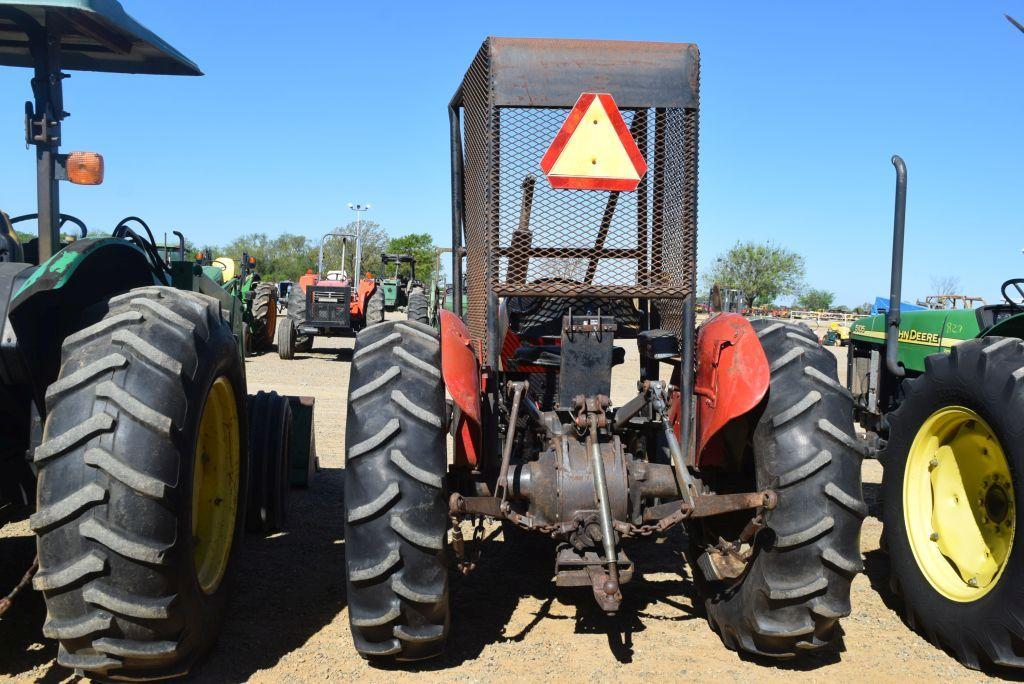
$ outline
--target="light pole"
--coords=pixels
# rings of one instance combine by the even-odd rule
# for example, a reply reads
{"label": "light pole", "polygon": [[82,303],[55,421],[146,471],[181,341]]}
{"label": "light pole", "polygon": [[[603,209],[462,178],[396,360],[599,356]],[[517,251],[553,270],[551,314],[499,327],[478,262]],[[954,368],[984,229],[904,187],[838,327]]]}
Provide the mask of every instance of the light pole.
{"label": "light pole", "polygon": [[361,266],[362,233],[361,224],[362,214],[373,207],[369,204],[360,204],[348,203],[348,208],[356,212],[357,218],[356,241],[356,248],[354,264],[354,281],[358,282],[362,279]]}

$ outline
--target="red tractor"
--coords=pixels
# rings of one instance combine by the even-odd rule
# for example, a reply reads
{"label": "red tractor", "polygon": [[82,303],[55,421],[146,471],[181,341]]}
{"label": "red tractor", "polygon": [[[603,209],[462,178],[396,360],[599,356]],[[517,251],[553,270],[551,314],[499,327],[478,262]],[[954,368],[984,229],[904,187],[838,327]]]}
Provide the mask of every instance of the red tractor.
{"label": "red tractor", "polygon": [[[361,272],[361,247],[359,235],[335,231],[326,235],[321,239],[316,274],[310,268],[289,291],[287,302],[287,318],[277,329],[278,356],[283,359],[293,359],[295,352],[311,351],[314,337],[349,337],[365,327],[384,320],[384,295],[376,280],[368,274],[354,284],[353,278]],[[341,270],[324,271],[324,247],[331,239],[342,240]],[[349,240],[356,244],[352,276],[345,269]]]}
{"label": "red tractor", "polygon": [[[838,382],[836,360],[804,326],[725,313],[695,327],[699,53],[693,44],[489,38],[478,53],[450,104],[454,254],[467,251],[468,310],[462,322],[462,259],[453,259],[454,311],[440,311],[440,330],[412,321],[387,321],[357,335],[349,387],[345,478],[347,593],[354,646],[365,658],[382,663],[430,658],[442,653],[450,624],[449,567],[469,572],[480,549],[462,525],[500,520],[507,538],[520,532],[546,536],[553,544],[556,586],[587,588],[602,611],[617,613],[637,569],[626,552],[680,524],[687,530],[691,571],[711,623],[729,649],[784,658],[826,647],[840,633],[839,620],[850,613],[850,581],[863,569],[858,540],[866,509],[861,490],[861,452],[854,436],[851,396]],[[639,362],[626,384],[613,387],[613,368],[626,362],[626,345],[636,344]]]}

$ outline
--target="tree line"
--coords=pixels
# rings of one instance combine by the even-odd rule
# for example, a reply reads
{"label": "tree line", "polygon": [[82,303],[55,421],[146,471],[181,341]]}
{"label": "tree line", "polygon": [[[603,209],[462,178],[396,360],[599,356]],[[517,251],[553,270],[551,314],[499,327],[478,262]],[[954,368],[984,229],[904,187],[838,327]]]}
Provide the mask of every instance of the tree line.
{"label": "tree line", "polygon": [[[322,240],[285,232],[271,238],[267,233],[255,232],[241,235],[225,245],[206,244],[193,247],[188,251],[200,252],[214,258],[222,256],[240,260],[244,253],[256,259],[256,270],[264,281],[295,281],[309,269],[316,270]],[[428,282],[433,278],[436,246],[428,233],[414,233],[393,238],[377,223],[364,220],[361,224],[362,238],[361,271],[380,277],[391,277],[395,272],[395,265],[383,266],[381,257],[384,253],[411,254],[415,257],[416,276],[419,281]],[[342,239],[328,238],[324,243],[324,271],[343,270],[354,276],[355,242],[350,240],[343,254]],[[354,221],[336,232],[355,235],[358,226]],[[412,273],[408,265],[400,265],[398,273],[407,277]]]}
{"label": "tree line", "polygon": [[[733,247],[716,259],[710,270],[702,276],[703,285],[708,291],[714,285],[739,291],[745,308],[772,307],[781,296],[793,298],[797,307],[815,311],[850,311],[849,307],[835,305],[835,293],[825,289],[809,287],[805,282],[805,260],[803,256],[793,251],[771,243],[737,242]],[[858,313],[868,313],[872,305],[866,303],[852,310]]]}

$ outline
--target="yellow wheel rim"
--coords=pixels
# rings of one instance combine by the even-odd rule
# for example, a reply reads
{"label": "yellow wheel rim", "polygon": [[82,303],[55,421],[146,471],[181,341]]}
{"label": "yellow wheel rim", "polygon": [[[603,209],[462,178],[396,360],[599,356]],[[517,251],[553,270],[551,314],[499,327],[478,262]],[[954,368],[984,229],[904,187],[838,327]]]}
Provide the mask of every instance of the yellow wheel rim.
{"label": "yellow wheel rim", "polygon": [[923,424],[915,437],[908,455],[903,488],[903,512],[909,543],[919,568],[936,591],[952,601],[967,602],[978,600],[996,586],[1010,556],[1015,530],[1015,503],[1012,478],[1004,451],[992,428],[975,412],[964,407],[950,406],[936,411]]}
{"label": "yellow wheel rim", "polygon": [[207,396],[195,445],[192,498],[192,531],[194,547],[194,563],[199,583],[204,593],[211,594],[217,590],[226,570],[232,544],[238,507],[241,460],[239,436],[239,418],[233,386],[227,378],[221,376],[214,383]]}

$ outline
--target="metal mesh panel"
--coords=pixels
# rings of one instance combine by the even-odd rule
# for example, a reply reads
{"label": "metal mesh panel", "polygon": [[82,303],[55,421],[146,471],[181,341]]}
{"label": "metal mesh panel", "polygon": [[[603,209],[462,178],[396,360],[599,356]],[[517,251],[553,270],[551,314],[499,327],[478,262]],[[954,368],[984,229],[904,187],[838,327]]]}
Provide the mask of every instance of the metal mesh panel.
{"label": "metal mesh panel", "polygon": [[664,327],[681,330],[681,300],[691,294],[695,280],[696,238],[697,110],[677,108],[630,108],[621,112],[648,165],[648,172],[634,193],[553,189],[540,169],[540,160],[559,131],[571,108],[494,107],[488,47],[485,43],[463,81],[465,222],[469,302],[467,321],[474,339],[484,342],[487,336],[488,296],[593,297],[655,300]]}
{"label": "metal mesh panel", "polygon": [[493,130],[489,70],[489,51],[486,42],[481,48],[467,73],[462,87],[464,158],[464,225],[467,255],[466,270],[466,282],[468,294],[468,309],[464,315],[479,353],[485,353],[487,322],[487,295],[489,291],[488,227],[491,223],[490,188],[491,148],[489,144]]}

